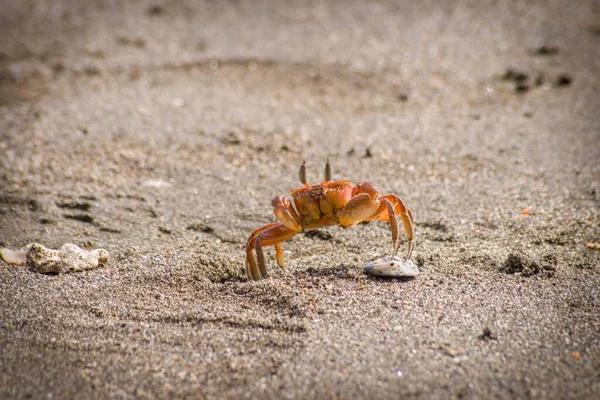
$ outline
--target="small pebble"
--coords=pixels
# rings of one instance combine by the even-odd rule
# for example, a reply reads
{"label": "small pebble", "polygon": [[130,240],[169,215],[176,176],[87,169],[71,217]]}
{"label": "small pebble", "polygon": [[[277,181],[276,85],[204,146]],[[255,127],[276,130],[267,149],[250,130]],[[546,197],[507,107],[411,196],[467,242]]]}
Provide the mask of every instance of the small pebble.
{"label": "small pebble", "polygon": [[572,81],[572,79],[569,75],[565,74],[562,74],[557,77],[555,84],[558,87],[562,87],[570,85]]}

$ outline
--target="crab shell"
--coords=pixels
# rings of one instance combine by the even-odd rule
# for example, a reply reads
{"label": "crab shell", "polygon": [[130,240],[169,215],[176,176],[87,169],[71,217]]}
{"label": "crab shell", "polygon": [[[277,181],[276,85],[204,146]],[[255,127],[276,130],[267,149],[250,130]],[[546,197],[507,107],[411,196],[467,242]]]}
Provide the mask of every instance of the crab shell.
{"label": "crab shell", "polygon": [[356,190],[355,186],[348,180],[341,180],[337,181],[325,181],[320,184],[312,185],[307,183],[303,187],[291,190],[289,192],[294,202],[295,208],[301,220],[301,224],[305,230],[316,229],[325,226],[337,225],[340,221],[339,220],[340,213],[349,201],[355,194]]}

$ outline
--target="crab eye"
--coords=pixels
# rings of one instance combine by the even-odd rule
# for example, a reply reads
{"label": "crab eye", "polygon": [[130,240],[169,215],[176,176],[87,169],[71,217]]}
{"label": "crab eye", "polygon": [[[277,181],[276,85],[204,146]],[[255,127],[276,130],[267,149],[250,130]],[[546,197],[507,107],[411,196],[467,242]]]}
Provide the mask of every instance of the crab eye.
{"label": "crab eye", "polygon": [[305,162],[304,159],[299,169],[299,178],[301,182],[301,183],[306,184],[307,180],[306,179],[306,169]]}
{"label": "crab eye", "polygon": [[327,159],[325,167],[325,174],[324,172],[325,177],[325,181],[330,181],[332,178],[333,171],[332,170],[332,166],[327,157]]}

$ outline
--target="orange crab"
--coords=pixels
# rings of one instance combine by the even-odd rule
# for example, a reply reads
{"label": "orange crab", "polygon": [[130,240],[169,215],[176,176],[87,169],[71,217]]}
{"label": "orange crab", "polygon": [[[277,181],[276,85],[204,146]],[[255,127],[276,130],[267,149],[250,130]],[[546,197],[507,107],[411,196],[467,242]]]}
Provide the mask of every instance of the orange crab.
{"label": "orange crab", "polygon": [[[279,222],[272,223],[255,230],[247,241],[246,250],[246,272],[249,278],[257,280],[267,276],[263,246],[275,246],[277,262],[280,268],[284,269],[284,254],[280,243],[287,241],[298,233],[326,226],[336,225],[347,228],[361,222],[380,221],[389,222],[392,236],[392,256],[396,255],[400,245],[399,229],[396,217],[401,216],[408,243],[407,259],[410,259],[413,248],[414,226],[411,212],[396,194],[381,195],[380,191],[370,182],[362,182],[355,186],[348,180],[332,181],[332,166],[328,159],[325,168],[325,180],[319,184],[307,183],[305,162],[300,166],[299,177],[303,186],[289,192],[294,202],[294,206],[285,196],[277,196],[272,201],[274,213]],[[256,259],[253,252],[256,251]]]}

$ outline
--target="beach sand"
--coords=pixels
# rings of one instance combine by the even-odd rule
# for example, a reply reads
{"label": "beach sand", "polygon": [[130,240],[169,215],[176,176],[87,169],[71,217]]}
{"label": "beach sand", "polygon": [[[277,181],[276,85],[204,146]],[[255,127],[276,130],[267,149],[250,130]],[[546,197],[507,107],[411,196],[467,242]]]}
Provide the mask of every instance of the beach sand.
{"label": "beach sand", "polygon": [[[0,398],[491,398],[590,399],[600,397],[600,204],[600,4],[593,1],[400,2],[261,2],[243,1],[203,2],[25,1],[0,3],[0,246],[16,249],[34,241],[55,249],[67,243],[110,251],[108,267],[71,274],[43,275],[0,261]],[[368,261],[390,254],[390,227],[383,223],[320,230],[321,234],[300,234],[284,244],[287,269],[278,270],[272,247],[266,249],[270,277],[250,283],[244,273],[245,242],[253,230],[274,220],[270,199],[299,186],[297,169],[306,159],[309,181],[320,182],[327,156],[334,166],[334,178],[373,182],[384,193],[397,193],[413,212],[417,233],[413,258],[422,268],[419,276],[409,281],[367,277],[361,270]]]}

